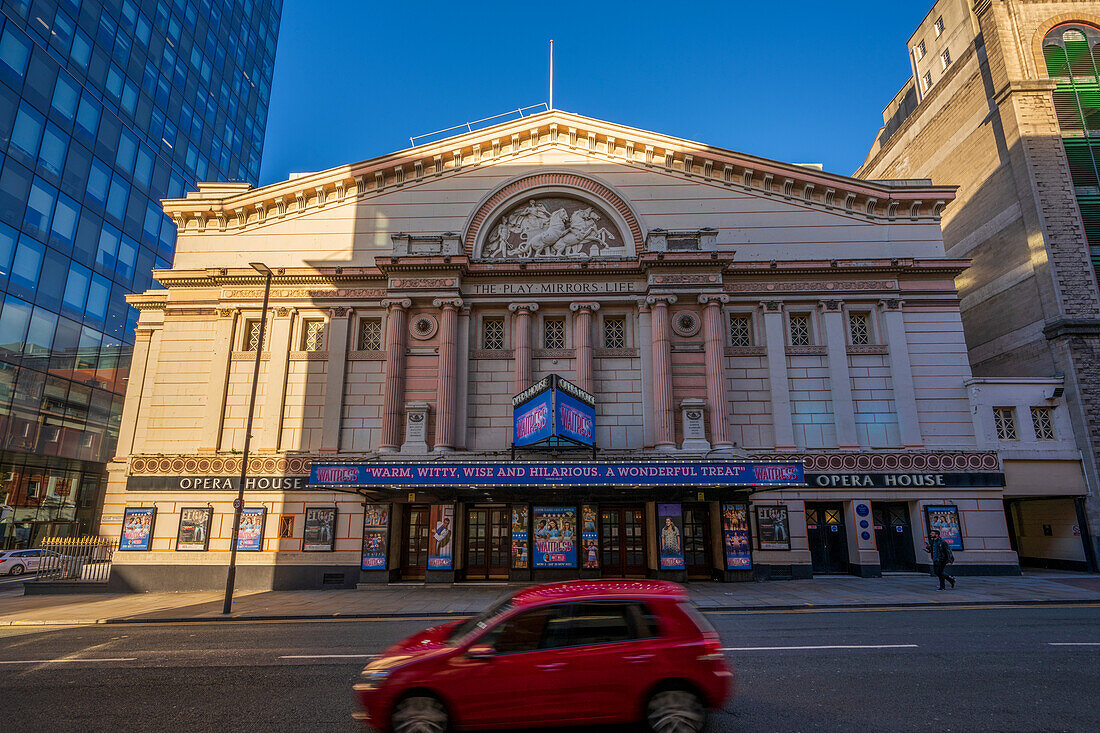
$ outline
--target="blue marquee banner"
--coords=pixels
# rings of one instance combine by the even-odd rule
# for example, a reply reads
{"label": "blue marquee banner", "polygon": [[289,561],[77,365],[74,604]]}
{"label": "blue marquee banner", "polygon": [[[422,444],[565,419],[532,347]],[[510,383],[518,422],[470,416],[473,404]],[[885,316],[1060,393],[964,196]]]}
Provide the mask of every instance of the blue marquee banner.
{"label": "blue marquee banner", "polygon": [[633,462],[531,462],[502,463],[484,462],[444,463],[439,462],[421,463],[388,462],[328,464],[319,463],[311,465],[310,486],[317,488],[331,486],[356,487],[511,486],[529,485],[546,486],[799,486],[805,485],[802,465],[797,463],[754,463],[637,461]]}

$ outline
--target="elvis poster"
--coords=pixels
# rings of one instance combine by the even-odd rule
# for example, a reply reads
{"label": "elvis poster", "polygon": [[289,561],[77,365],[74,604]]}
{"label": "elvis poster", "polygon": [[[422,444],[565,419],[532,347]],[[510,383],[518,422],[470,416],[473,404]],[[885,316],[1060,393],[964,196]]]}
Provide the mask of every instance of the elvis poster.
{"label": "elvis poster", "polygon": [[756,505],[756,510],[759,550],[791,550],[787,507],[783,505]]}
{"label": "elvis poster", "polygon": [[181,508],[180,522],[178,531],[176,551],[204,551],[208,548],[209,534],[212,517],[212,507],[207,507]]}
{"label": "elvis poster", "polygon": [[534,535],[535,545],[534,568],[575,568],[577,563],[576,507],[535,506],[533,511],[534,515]]}
{"label": "elvis poster", "polygon": [[303,540],[303,551],[309,552],[322,551],[333,551],[335,539],[336,519],[336,507],[306,507],[305,512],[305,520]]}

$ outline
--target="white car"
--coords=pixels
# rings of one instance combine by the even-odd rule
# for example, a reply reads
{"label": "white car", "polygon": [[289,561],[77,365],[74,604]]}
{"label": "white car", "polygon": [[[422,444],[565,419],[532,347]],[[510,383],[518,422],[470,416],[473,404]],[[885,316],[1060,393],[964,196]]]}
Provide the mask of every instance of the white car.
{"label": "white car", "polygon": [[37,572],[45,562],[49,569],[57,568],[59,561],[55,558],[62,558],[60,554],[50,550],[36,549],[26,549],[0,552],[0,575],[5,575],[19,576],[28,571]]}

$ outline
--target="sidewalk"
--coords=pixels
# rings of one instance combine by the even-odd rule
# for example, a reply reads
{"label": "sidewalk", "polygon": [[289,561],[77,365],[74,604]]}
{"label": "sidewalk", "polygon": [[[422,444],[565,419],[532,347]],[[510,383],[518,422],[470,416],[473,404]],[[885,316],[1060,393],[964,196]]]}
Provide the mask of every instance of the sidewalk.
{"label": "sidewalk", "polygon": [[[107,624],[111,623],[240,620],[416,617],[441,617],[477,613],[503,594],[517,589],[520,585],[488,584],[429,587],[421,585],[393,585],[361,590],[238,592],[230,619],[221,616],[222,594],[218,592],[21,596],[14,592],[0,594],[0,626]],[[693,583],[687,586],[695,603],[704,610],[765,610],[1066,603],[1100,603],[1100,576],[1050,573],[1020,577],[962,577],[956,590],[937,592],[934,578],[919,575],[893,576],[877,579],[839,577],[757,583]]]}

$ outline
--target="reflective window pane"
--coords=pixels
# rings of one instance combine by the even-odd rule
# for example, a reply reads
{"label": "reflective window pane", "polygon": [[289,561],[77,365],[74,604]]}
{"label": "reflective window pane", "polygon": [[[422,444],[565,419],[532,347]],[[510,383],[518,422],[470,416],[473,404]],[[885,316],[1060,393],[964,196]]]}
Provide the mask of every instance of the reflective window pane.
{"label": "reflective window pane", "polygon": [[3,309],[0,313],[0,356],[5,355],[9,356],[21,354],[32,310],[31,305],[9,294],[5,299]]}

